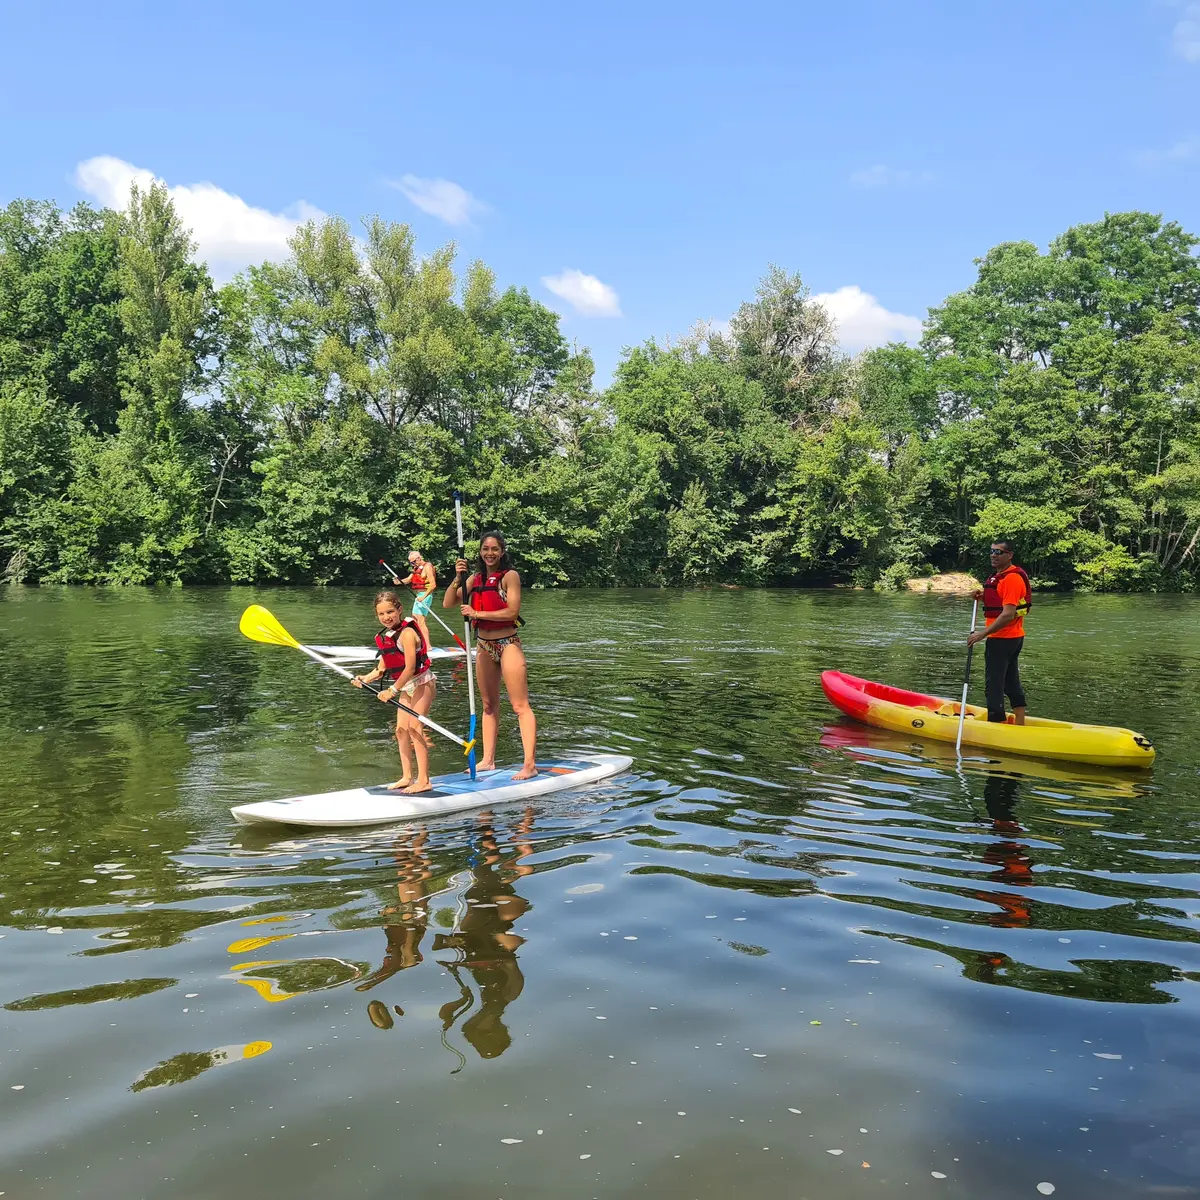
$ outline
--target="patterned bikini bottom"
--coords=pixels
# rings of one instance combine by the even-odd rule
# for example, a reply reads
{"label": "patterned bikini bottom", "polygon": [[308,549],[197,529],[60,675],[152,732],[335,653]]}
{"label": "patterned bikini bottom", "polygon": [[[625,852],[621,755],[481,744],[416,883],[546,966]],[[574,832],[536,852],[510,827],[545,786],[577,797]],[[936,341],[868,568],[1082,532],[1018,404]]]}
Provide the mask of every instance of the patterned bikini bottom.
{"label": "patterned bikini bottom", "polygon": [[477,643],[492,660],[495,664],[500,665],[504,648],[511,645],[521,647],[520,637],[515,635],[494,639],[477,638]]}

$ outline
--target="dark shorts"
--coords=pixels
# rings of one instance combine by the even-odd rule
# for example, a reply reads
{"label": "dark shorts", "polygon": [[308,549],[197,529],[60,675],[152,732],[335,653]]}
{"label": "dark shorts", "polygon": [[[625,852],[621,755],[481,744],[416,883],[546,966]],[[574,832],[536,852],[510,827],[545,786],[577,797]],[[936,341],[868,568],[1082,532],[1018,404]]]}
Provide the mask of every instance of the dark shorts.
{"label": "dark shorts", "polygon": [[1004,722],[1006,718],[1004,701],[1006,694],[1014,708],[1026,708],[1026,697],[1021,684],[1017,661],[1025,640],[1021,638],[988,638],[985,642],[985,688],[989,722]]}

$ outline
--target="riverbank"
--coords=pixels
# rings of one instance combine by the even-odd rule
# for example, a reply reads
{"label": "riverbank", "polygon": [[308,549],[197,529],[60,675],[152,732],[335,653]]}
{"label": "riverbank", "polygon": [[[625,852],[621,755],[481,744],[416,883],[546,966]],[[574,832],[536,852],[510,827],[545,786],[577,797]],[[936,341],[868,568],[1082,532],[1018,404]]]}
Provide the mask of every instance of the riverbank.
{"label": "riverbank", "polygon": [[967,573],[951,572],[929,576],[914,577],[907,580],[905,585],[907,590],[915,592],[931,592],[947,594],[969,594],[982,587],[982,582]]}

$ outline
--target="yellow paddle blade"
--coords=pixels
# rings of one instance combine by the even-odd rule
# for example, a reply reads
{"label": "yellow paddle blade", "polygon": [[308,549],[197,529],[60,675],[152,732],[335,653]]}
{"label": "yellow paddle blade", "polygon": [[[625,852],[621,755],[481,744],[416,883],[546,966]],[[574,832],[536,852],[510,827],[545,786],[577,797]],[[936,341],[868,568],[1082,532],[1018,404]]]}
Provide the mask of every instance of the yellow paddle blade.
{"label": "yellow paddle blade", "polygon": [[286,940],[294,936],[294,934],[282,934],[273,936],[264,936],[241,939],[233,942],[227,948],[227,952],[239,955],[252,952],[281,940]]}
{"label": "yellow paddle blade", "polygon": [[296,649],[301,645],[282,625],[272,613],[261,605],[251,605],[242,614],[239,624],[239,628],[243,635],[252,640],[268,644],[284,645]]}
{"label": "yellow paddle blade", "polygon": [[238,983],[248,986],[258,993],[261,998],[271,1003],[289,1000],[301,993],[277,991],[274,980],[267,979],[252,979],[237,979]]}

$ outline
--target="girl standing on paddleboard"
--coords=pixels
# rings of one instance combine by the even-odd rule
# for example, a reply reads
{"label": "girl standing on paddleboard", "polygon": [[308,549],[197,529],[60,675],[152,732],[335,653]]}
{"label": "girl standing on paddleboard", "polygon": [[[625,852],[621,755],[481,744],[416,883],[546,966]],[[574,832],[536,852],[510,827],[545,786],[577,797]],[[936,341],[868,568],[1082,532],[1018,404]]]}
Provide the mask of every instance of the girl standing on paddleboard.
{"label": "girl standing on paddleboard", "polygon": [[[380,656],[376,668],[368,674],[354,677],[353,685],[357,687],[387,677],[388,685],[377,694],[384,703],[396,699],[422,715],[428,715],[436,694],[436,677],[431,669],[427,643],[416,621],[405,615],[400,597],[395,591],[382,591],[375,597],[375,614],[384,629],[374,637]],[[433,790],[429,775],[429,738],[421,724],[410,713],[397,709],[396,736],[402,768],[402,778],[388,788],[412,794]],[[417,772],[415,780],[412,771],[414,755]]]}
{"label": "girl standing on paddleboard", "polygon": [[518,781],[536,776],[536,719],[528,699],[527,665],[518,633],[522,581],[511,565],[503,536],[495,531],[484,534],[480,544],[480,569],[466,579],[470,566],[464,558],[456,561],[456,577],[445,593],[443,605],[448,609],[459,605],[463,616],[471,621],[479,645],[475,660],[482,701],[483,758],[478,770],[495,770],[501,680],[519,724],[524,756],[522,768],[512,777]]}

